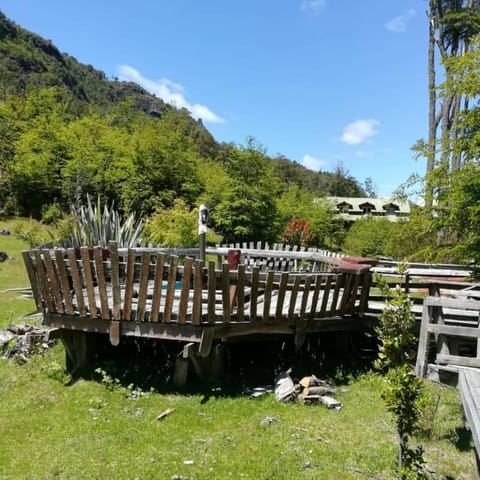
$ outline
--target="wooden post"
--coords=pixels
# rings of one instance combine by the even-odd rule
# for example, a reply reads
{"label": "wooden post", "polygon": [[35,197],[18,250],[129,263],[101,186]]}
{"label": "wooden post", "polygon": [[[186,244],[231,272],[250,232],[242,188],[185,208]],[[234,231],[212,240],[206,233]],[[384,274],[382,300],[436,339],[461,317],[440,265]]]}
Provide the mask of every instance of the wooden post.
{"label": "wooden post", "polygon": [[206,239],[208,215],[208,210],[206,206],[202,204],[199,208],[198,221],[199,246],[199,259],[204,262],[205,261]]}

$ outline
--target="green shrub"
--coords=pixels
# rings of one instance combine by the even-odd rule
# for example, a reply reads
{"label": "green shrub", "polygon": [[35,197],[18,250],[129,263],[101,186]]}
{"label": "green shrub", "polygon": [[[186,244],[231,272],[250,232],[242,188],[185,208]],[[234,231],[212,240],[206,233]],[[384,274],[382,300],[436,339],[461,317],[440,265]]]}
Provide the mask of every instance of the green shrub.
{"label": "green shrub", "polygon": [[107,247],[110,241],[116,241],[119,247],[134,247],[140,245],[143,226],[143,221],[137,218],[135,214],[130,214],[127,218],[123,218],[119,212],[115,209],[113,204],[109,205],[105,203],[102,210],[100,197],[98,197],[96,205],[93,204],[89,196],[87,196],[87,203],[77,208],[72,207],[72,229],[70,235],[66,240],[62,242],[64,246],[71,246],[77,248],[81,246],[98,246]]}

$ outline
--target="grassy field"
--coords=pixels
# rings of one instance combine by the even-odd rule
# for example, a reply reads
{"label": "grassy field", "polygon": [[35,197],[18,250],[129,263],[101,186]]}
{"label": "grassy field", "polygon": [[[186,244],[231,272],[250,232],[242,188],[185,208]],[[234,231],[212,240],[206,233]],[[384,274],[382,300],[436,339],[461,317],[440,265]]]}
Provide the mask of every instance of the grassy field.
{"label": "grassy field", "polygon": [[[179,479],[395,479],[396,442],[394,421],[386,411],[380,395],[382,378],[367,370],[350,367],[328,367],[322,359],[311,363],[312,373],[332,380],[337,386],[337,398],[344,404],[341,410],[329,410],[321,406],[304,406],[297,403],[279,404],[271,394],[252,401],[244,391],[253,377],[248,374],[259,365],[244,364],[242,376],[231,375],[224,384],[209,388],[192,385],[186,394],[176,392],[168,381],[169,366],[151,363],[140,355],[115,365],[106,360],[96,366],[101,369],[90,377],[72,381],[64,371],[64,350],[59,344],[30,357],[27,363],[0,359],[0,479],[115,479],[120,480]],[[430,399],[423,418],[423,431],[416,441],[423,443],[428,464],[438,479],[473,479],[474,475],[471,441],[463,426],[461,404],[456,390],[428,384]],[[19,252],[29,244],[12,236],[0,238],[0,251],[6,251],[12,259],[0,265],[0,329],[11,323],[24,323],[23,315],[33,311],[33,301],[18,298],[18,292],[3,293],[5,289],[28,285]],[[175,411],[161,421],[156,418],[169,407]],[[273,368],[270,374],[265,378],[273,383]],[[0,229],[12,224],[0,221]],[[148,382],[154,375],[157,381]]]}

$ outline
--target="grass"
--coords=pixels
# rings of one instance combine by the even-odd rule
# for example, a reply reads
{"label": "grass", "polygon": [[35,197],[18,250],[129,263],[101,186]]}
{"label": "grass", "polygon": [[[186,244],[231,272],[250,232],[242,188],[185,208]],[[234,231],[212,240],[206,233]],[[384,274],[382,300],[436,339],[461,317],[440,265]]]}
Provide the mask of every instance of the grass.
{"label": "grass", "polygon": [[[25,364],[0,358],[0,480],[43,479],[114,479],[119,480],[174,479],[336,479],[395,479],[396,441],[393,419],[386,410],[380,395],[382,378],[368,371],[339,367],[331,369],[320,359],[305,366],[318,376],[331,378],[338,387],[337,398],[344,404],[340,412],[320,406],[304,406],[297,403],[279,404],[271,394],[251,401],[242,389],[253,377],[232,373],[229,382],[210,388],[193,386],[185,393],[176,393],[168,381],[169,367],[162,364],[162,355],[153,360],[139,354],[114,364],[105,360],[98,362],[99,371],[90,377],[72,381],[64,371],[64,351],[60,343],[53,348],[37,353]],[[438,478],[472,479],[474,470],[470,438],[463,428],[461,404],[456,390],[428,384],[430,399],[422,419],[423,433],[416,439],[425,446],[427,464],[435,470]],[[0,290],[27,285],[19,252],[29,245],[11,236],[0,238],[0,248],[17,260],[0,265]],[[33,310],[33,302],[19,299],[15,293],[8,302],[8,315],[1,313],[0,328],[10,322],[24,322],[23,315]],[[161,421],[156,417],[169,407],[175,411]],[[242,366],[245,371],[260,371],[260,364]],[[273,371],[266,370],[265,378],[273,382]],[[7,295],[0,292],[1,311]]]}
{"label": "grass", "polygon": [[14,220],[4,221],[0,220],[0,231],[5,228],[12,233],[9,235],[0,235],[0,251],[7,252],[8,258],[5,262],[0,262],[0,329],[12,323],[18,323],[20,318],[34,312],[35,306],[32,299],[26,299],[21,297],[21,292],[17,291],[6,291],[10,289],[29,287],[28,277],[25,270],[23,260],[20,252],[30,247],[28,240],[19,238],[16,233],[21,229],[27,232],[31,229],[32,225],[38,226],[33,221],[23,220]]}

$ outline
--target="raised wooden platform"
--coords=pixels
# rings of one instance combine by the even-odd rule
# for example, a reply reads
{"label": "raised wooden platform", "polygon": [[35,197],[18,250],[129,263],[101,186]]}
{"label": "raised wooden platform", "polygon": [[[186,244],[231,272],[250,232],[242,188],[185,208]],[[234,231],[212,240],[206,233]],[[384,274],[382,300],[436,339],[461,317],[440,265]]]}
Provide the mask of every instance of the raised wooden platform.
{"label": "raised wooden platform", "polygon": [[[213,343],[260,335],[293,335],[297,347],[301,347],[307,334],[328,331],[338,331],[362,328],[362,318],[366,309],[371,279],[368,265],[353,263],[315,253],[308,253],[309,272],[289,271],[304,260],[305,252],[294,258],[293,252],[257,251],[242,254],[238,263],[232,267],[227,261],[228,249],[216,249],[214,260],[204,263],[179,251],[146,248],[119,249],[113,243],[109,249],[83,247],[79,250],[69,249],[39,249],[22,252],[38,310],[43,312],[44,323],[58,329],[57,335],[67,338],[74,332],[108,334],[112,344],[117,345],[123,337],[134,336],[196,344],[200,356],[209,356]],[[271,270],[269,265],[278,265],[281,271]]]}

